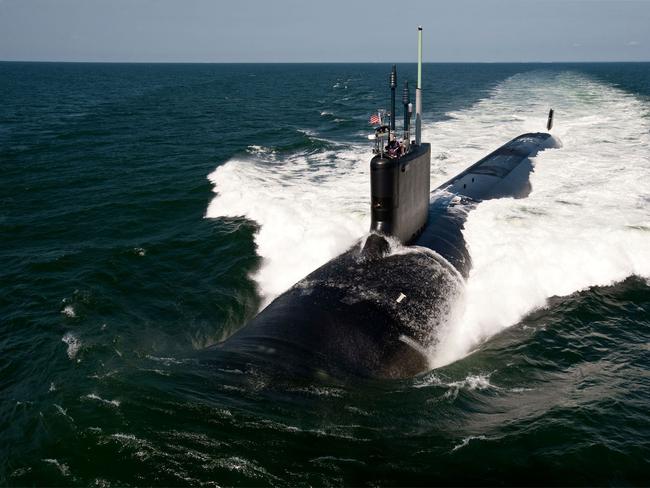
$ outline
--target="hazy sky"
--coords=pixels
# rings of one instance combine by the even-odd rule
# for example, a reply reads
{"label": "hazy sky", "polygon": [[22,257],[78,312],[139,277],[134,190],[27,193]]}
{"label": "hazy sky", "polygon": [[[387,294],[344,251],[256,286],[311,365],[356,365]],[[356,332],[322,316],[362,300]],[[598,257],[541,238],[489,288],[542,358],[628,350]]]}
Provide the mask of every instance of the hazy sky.
{"label": "hazy sky", "polygon": [[384,62],[415,61],[416,25],[423,24],[425,31],[425,61],[599,61],[603,60],[650,61],[650,0],[440,0],[434,1],[332,0],[0,0],[0,60],[105,61],[232,62]]}

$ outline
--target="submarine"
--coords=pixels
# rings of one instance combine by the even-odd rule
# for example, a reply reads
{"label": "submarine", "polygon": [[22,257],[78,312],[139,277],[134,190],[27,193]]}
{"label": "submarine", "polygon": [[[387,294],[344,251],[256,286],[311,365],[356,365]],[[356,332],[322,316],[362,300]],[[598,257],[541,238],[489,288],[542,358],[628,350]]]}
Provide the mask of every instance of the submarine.
{"label": "submarine", "polygon": [[[531,192],[529,176],[533,169],[531,158],[544,148],[559,147],[559,142],[548,132],[526,133],[514,138],[432,191],[430,187],[431,145],[422,140],[422,28],[418,26],[418,64],[415,97],[415,125],[412,138],[411,123],[413,112],[408,81],[404,85],[402,98],[404,113],[402,134],[396,131],[396,102],[397,72],[394,64],[390,74],[390,112],[380,111],[370,119],[376,127],[370,139],[374,140],[373,156],[370,162],[371,224],[369,233],[346,251],[312,272],[274,300],[247,324],[224,341],[209,348],[209,353],[218,350],[225,354],[235,354],[257,364],[262,363],[291,375],[313,375],[339,378],[358,377],[390,379],[408,378],[431,370],[428,352],[437,344],[439,330],[451,319],[454,304],[460,295],[471,268],[471,260],[462,232],[468,213],[484,200],[507,197],[522,198]],[[547,130],[552,128],[553,110],[548,117]]]}

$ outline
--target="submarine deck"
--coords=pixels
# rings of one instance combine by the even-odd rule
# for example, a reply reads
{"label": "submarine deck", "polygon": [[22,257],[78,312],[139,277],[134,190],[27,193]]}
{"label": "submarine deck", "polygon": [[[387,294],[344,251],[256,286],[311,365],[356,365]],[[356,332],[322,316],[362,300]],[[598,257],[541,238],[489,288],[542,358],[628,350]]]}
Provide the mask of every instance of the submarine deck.
{"label": "submarine deck", "polygon": [[[520,198],[528,195],[531,189],[528,178],[533,168],[528,158],[534,156],[541,149],[554,146],[554,141],[550,133],[527,133],[519,136],[500,147],[440,186],[435,190],[444,190],[457,195],[464,196],[477,200],[492,198],[509,197]],[[511,180],[508,185],[504,185],[506,178]]]}

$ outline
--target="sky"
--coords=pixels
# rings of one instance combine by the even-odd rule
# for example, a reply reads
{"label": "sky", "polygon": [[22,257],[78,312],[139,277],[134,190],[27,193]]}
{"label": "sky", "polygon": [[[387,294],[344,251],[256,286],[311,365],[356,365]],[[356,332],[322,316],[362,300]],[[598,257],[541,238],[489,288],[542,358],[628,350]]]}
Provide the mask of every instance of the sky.
{"label": "sky", "polygon": [[375,0],[6,0],[0,0],[0,60],[138,62],[394,62],[415,61],[416,26],[421,23],[424,29],[424,60],[428,62],[530,62],[591,61],[650,61],[650,0],[421,0],[397,1]]}

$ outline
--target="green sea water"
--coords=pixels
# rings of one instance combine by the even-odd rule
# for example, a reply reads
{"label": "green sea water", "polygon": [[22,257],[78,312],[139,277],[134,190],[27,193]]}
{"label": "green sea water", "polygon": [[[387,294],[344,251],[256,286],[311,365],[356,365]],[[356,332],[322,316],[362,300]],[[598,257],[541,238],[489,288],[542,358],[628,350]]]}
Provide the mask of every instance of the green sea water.
{"label": "green sea water", "polygon": [[[501,201],[479,208],[469,221],[466,234],[476,271],[467,282],[466,312],[431,363],[440,366],[419,377],[402,381],[276,380],[242,361],[225,356],[203,363],[196,354],[240,328],[281,291],[361,236],[367,227],[368,115],[387,103],[387,64],[213,65],[0,63],[0,485],[163,485],[646,485],[650,484],[650,106],[650,64],[431,64],[425,66],[425,138],[432,143],[433,183],[440,182],[528,128],[543,130],[546,107],[553,105],[562,148],[539,156],[530,201]],[[401,79],[415,79],[415,65],[398,66]],[[326,217],[318,230],[310,221],[315,212]]]}

